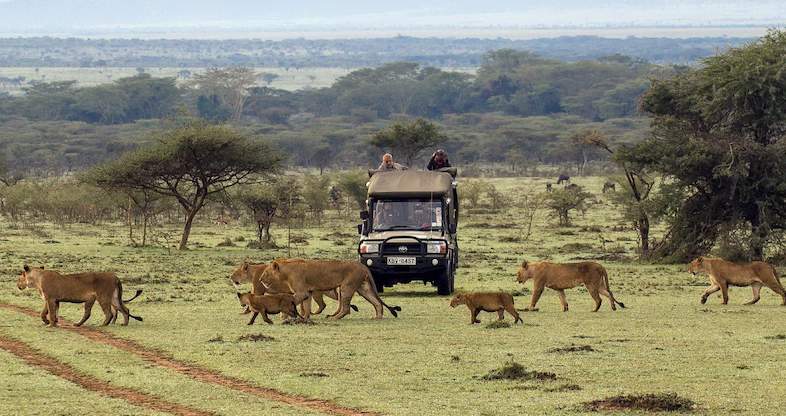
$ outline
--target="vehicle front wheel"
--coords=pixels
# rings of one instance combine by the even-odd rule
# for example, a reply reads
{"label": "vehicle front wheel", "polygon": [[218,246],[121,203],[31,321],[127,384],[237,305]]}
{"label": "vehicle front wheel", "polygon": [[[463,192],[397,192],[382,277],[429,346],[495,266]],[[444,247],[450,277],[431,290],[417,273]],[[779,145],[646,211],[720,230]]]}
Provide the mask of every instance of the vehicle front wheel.
{"label": "vehicle front wheel", "polygon": [[449,266],[445,271],[441,272],[437,279],[437,294],[442,296],[446,296],[452,294],[454,290],[454,281],[455,273],[453,272],[453,268]]}

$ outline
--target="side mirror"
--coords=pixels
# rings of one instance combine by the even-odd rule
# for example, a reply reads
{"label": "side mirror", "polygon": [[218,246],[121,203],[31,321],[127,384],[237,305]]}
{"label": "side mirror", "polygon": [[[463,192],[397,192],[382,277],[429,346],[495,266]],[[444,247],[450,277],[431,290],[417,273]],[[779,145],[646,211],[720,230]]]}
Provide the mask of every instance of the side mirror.
{"label": "side mirror", "polygon": [[362,210],[364,211],[360,211],[360,219],[365,221],[369,219],[369,212],[366,210]]}
{"label": "side mirror", "polygon": [[448,232],[451,234],[455,234],[457,231],[457,225],[454,223],[450,223],[448,227]]}

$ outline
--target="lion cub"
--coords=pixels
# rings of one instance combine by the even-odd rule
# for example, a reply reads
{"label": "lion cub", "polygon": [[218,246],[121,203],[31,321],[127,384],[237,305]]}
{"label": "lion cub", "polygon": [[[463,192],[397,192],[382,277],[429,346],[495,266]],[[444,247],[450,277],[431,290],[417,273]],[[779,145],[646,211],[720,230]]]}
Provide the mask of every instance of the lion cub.
{"label": "lion cub", "polygon": [[501,292],[477,292],[471,293],[456,294],[450,303],[450,306],[455,308],[457,305],[464,304],[469,308],[471,315],[471,324],[480,323],[477,317],[480,311],[491,312],[497,312],[500,321],[504,319],[504,312],[506,311],[515,318],[514,323],[523,322],[518,313],[514,307],[514,300],[511,294]]}
{"label": "lion cub", "polygon": [[247,307],[254,313],[247,325],[252,325],[259,314],[261,313],[264,321],[269,324],[274,323],[269,319],[268,314],[274,314],[283,313],[292,318],[299,318],[293,296],[290,294],[271,294],[257,295],[248,293],[236,293],[242,306]]}

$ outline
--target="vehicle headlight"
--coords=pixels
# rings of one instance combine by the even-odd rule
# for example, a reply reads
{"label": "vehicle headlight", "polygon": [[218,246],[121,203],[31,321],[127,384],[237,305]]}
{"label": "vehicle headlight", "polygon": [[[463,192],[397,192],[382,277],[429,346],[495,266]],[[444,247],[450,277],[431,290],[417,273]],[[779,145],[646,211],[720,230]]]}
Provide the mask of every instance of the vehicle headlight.
{"label": "vehicle headlight", "polygon": [[380,244],[379,242],[362,242],[359,247],[359,251],[361,254],[378,253]]}
{"label": "vehicle headlight", "polygon": [[447,251],[447,245],[445,241],[436,241],[432,242],[427,242],[427,254],[445,254]]}

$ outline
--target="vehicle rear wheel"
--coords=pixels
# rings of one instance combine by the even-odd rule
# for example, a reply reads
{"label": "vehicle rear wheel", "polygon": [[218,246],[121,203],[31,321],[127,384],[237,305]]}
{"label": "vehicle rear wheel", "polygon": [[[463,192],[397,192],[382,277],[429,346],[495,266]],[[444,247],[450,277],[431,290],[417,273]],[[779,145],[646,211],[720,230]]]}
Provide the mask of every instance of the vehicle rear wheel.
{"label": "vehicle rear wheel", "polygon": [[452,294],[454,290],[454,273],[451,266],[448,266],[445,271],[441,272],[437,279],[437,294],[439,295],[446,296]]}

